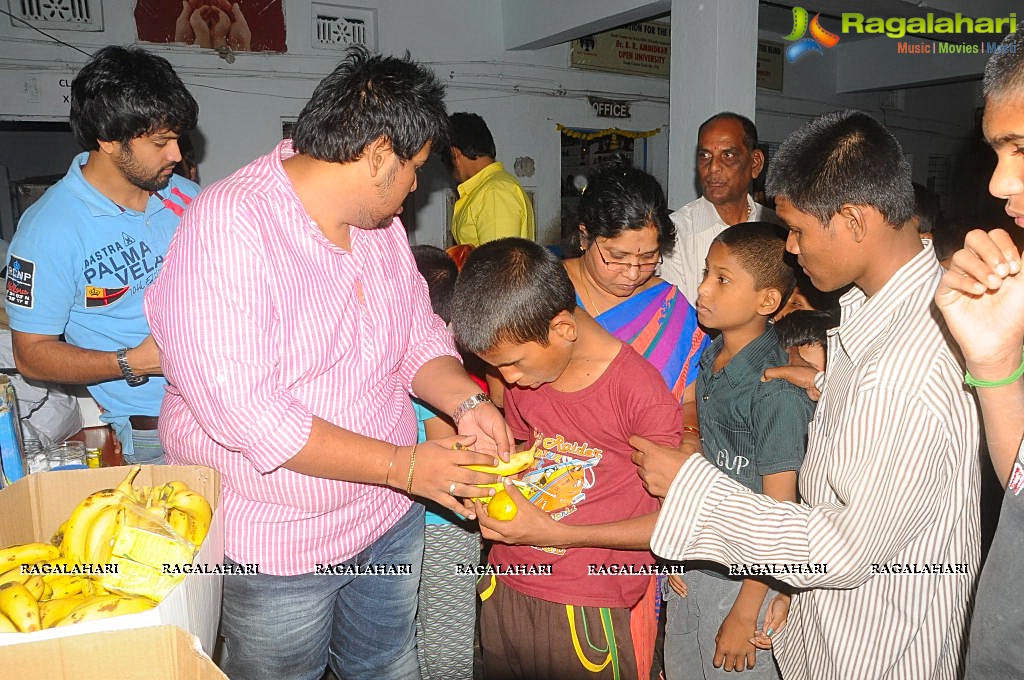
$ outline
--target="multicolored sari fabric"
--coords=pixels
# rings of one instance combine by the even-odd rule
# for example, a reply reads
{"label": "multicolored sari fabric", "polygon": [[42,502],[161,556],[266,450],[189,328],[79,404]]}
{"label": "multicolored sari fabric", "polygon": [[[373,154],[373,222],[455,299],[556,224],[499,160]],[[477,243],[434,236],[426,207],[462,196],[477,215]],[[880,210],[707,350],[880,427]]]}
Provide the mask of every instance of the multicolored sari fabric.
{"label": "multicolored sari fabric", "polygon": [[[677,287],[666,282],[662,282],[625,300],[619,304],[595,317],[597,322],[616,337],[630,345],[658,369],[670,390],[681,401],[684,389],[698,376],[700,354],[711,341],[698,324],[696,311]],[[577,294],[577,303],[586,309]]]}

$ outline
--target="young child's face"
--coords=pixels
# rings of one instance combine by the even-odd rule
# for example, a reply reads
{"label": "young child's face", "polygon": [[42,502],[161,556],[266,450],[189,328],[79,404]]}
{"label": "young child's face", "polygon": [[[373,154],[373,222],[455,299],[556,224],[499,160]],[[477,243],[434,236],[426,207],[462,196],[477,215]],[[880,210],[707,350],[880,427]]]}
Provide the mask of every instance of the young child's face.
{"label": "young child's face", "polygon": [[812,343],[812,344],[788,347],[787,351],[791,365],[799,365],[804,362],[812,366],[818,371],[823,371],[826,363],[826,354],[825,347],[818,343]]}
{"label": "young child's face", "polygon": [[700,323],[706,327],[723,331],[741,327],[751,323],[759,317],[758,311],[762,296],[756,289],[752,275],[746,271],[727,246],[719,242],[714,242],[710,248],[706,260],[705,276],[698,288],[696,307]]}
{"label": "young child's face", "polygon": [[784,317],[793,311],[802,310],[813,310],[815,309],[804,295],[795,287],[789,299],[786,303],[776,314],[774,318],[776,321]]}
{"label": "young child's face", "polygon": [[554,382],[565,371],[571,356],[571,350],[561,342],[553,341],[546,346],[533,341],[521,344],[501,342],[488,350],[479,354],[482,359],[497,369],[506,383],[524,388],[535,389],[546,383]]}
{"label": "young child's face", "polygon": [[1024,228],[1024,92],[1019,91],[986,101],[983,126],[984,134],[997,154],[997,166],[992,175],[989,185],[990,192],[993,196],[1007,200],[1005,209],[1018,227]]}

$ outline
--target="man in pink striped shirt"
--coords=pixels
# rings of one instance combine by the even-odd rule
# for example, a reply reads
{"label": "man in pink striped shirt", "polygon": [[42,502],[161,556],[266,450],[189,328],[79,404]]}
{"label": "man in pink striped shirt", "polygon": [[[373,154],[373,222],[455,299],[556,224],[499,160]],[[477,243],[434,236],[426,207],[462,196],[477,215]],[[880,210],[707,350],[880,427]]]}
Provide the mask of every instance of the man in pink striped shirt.
{"label": "man in pink striped shirt", "polygon": [[[159,279],[146,293],[146,309],[169,385],[159,421],[168,461],[209,465],[221,471],[226,554],[230,561],[259,564],[259,575],[225,577],[221,632],[227,642],[222,666],[231,678],[320,678],[328,663],[337,677],[419,678],[413,626],[423,537],[422,509],[401,492],[428,498],[465,515],[472,513],[455,498],[474,495],[470,486],[497,480],[459,465],[493,462],[493,455],[454,448],[460,444],[506,457],[513,439],[501,416],[463,370],[445,324],[432,313],[425,284],[416,269],[398,213],[407,194],[416,188],[416,172],[446,133],[443,87],[429,70],[407,59],[373,56],[354,48],[338,68],[321,82],[297,120],[294,137],[202,193],[184,217]],[[453,417],[461,436],[416,445],[416,424],[409,391]]]}

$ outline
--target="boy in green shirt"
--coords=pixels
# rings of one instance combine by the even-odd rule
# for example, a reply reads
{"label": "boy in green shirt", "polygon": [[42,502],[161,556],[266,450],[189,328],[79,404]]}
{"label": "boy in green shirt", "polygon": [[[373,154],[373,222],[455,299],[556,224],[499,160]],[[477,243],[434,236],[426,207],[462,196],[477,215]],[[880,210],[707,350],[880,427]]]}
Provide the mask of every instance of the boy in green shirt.
{"label": "boy in green shirt", "polygon": [[[752,490],[785,501],[797,500],[797,472],[804,458],[808,425],[815,407],[804,391],[783,380],[761,381],[764,369],[787,364],[788,358],[769,320],[786,301],[796,282],[792,268],[784,261],[785,235],[778,225],[752,221],[730,227],[715,238],[707,255],[705,272],[695,305],[701,325],[721,332],[702,356],[696,389],[703,455],[724,473]],[[717,564],[688,562],[684,577],[670,576],[665,595],[667,603],[665,666],[667,680],[683,680],[723,677],[726,671],[751,671],[743,677],[779,678],[773,661],[766,657],[755,667],[756,650],[750,639],[754,637],[769,588],[767,581],[734,575],[747,570],[727,568]]]}

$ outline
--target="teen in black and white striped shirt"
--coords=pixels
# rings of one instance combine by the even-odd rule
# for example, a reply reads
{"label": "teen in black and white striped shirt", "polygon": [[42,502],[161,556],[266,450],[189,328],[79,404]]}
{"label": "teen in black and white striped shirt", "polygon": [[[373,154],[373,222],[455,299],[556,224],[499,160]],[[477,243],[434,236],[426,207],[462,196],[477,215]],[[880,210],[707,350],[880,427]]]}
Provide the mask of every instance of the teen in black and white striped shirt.
{"label": "teen in black and white striped shirt", "polygon": [[[979,427],[976,403],[962,385],[962,370],[948,344],[931,299],[943,271],[908,221],[914,211],[910,169],[894,136],[875,120],[859,112],[836,112],[815,120],[786,139],[773,162],[767,189],[777,197],[777,213],[791,228],[787,245],[817,288],[826,291],[856,284],[842,299],[841,326],[829,332],[827,369],[816,381],[822,393],[810,430],[807,455],[800,473],[801,503],[784,503],[753,493],[723,475],[699,455],[687,458],[672,482],[650,544],[657,554],[672,559],[706,559],[729,565],[771,567],[773,576],[797,589],[786,625],[774,635],[774,647],[783,677],[816,680],[836,678],[957,678],[962,671],[969,605],[979,560]],[[637,440],[641,465],[665,460],[665,450]]]}

